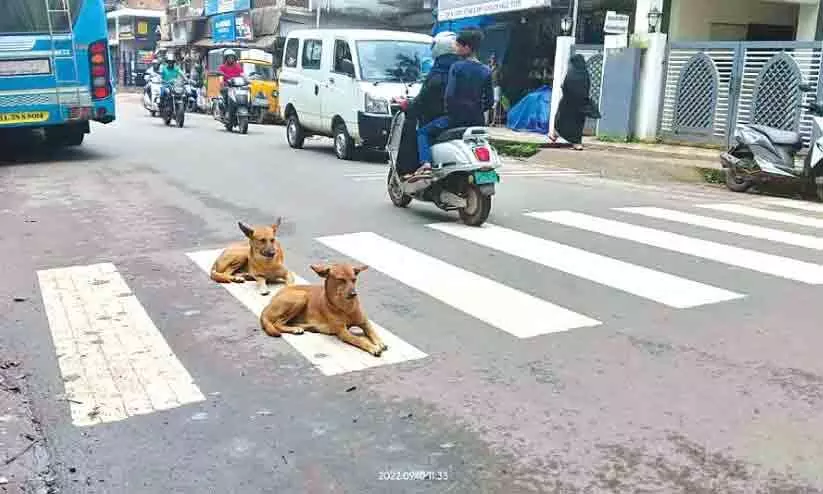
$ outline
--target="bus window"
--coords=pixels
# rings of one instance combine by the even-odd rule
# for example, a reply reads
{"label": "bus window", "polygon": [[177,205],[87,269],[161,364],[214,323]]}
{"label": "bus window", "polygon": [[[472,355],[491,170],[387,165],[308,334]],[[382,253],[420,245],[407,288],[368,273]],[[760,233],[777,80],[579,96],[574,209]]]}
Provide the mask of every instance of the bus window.
{"label": "bus window", "polygon": [[[49,21],[46,8],[47,2],[53,0],[3,0],[3,14],[0,18],[0,33],[6,34],[19,33],[49,33]],[[65,14],[55,12],[50,15],[54,31],[65,32],[69,30],[69,22]],[[83,0],[69,0],[68,3],[73,17],[72,23],[77,19]],[[62,5],[62,2],[54,2],[54,5]]]}

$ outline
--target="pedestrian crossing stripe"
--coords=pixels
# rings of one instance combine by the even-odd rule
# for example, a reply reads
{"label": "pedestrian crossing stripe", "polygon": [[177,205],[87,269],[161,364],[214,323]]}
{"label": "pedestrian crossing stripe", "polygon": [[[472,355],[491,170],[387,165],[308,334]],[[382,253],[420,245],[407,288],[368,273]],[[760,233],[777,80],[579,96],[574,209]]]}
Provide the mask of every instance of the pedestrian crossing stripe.
{"label": "pedestrian crossing stripe", "polygon": [[655,247],[776,276],[809,284],[823,284],[823,266],[779,256],[714,242],[694,238],[682,235],[570,211],[554,211],[548,212],[527,213],[527,216],[546,221],[621,239],[628,240]]}
{"label": "pedestrian crossing stripe", "polygon": [[349,257],[357,260],[404,284],[420,291],[458,310],[519,338],[524,338],[585,327],[598,326],[601,322],[569,310],[414,250],[371,232],[356,233],[317,238],[321,243]]}
{"label": "pedestrian crossing stripe", "polygon": [[652,207],[632,207],[628,208],[615,208],[615,210],[644,216],[659,219],[711,229],[727,233],[731,233],[779,243],[817,250],[823,250],[823,238],[764,227],[682,212],[669,209]]}
{"label": "pedestrian crossing stripe", "polygon": [[[282,338],[309,361],[324,375],[329,376],[358,371],[369,368],[425,358],[426,354],[379,325],[373,323],[375,329],[388,348],[380,357],[375,357],[332,336],[307,332],[300,335],[283,334]],[[258,291],[255,282],[220,284],[255,315],[254,323],[259,327],[259,317],[272,296],[261,296]],[[213,264],[223,249],[216,249],[187,253],[188,257],[208,275]],[[307,281],[295,275],[295,284],[308,284]],[[283,287],[272,287],[274,293]],[[260,334],[264,334],[261,328]]]}
{"label": "pedestrian crossing stripe", "polygon": [[723,204],[705,204],[699,205],[696,207],[729,213],[742,215],[755,218],[780,222],[802,226],[817,228],[823,228],[823,219],[764,209],[757,208],[741,204],[729,203]]}
{"label": "pedestrian crossing stripe", "polygon": [[651,269],[596,254],[555,242],[489,224],[479,228],[453,223],[428,224],[427,227],[511,255],[644,298],[675,308],[688,308],[742,298],[743,295]]}
{"label": "pedestrian crossing stripe", "polygon": [[119,421],[133,416],[147,414],[205,400],[197,386],[113,264],[102,263],[93,265],[51,269],[38,271],[37,276],[73,423],[77,426],[88,426]]}
{"label": "pedestrian crossing stripe", "polygon": [[759,202],[766,205],[772,205],[786,208],[812,212],[823,213],[823,204],[805,201],[782,198],[762,198]]}

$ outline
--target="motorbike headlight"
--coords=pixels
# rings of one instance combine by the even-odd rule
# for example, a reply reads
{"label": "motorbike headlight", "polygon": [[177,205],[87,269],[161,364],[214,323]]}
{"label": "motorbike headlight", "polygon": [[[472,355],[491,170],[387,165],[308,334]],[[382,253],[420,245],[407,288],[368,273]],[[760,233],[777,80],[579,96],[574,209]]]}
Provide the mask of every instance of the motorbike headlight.
{"label": "motorbike headlight", "polygon": [[366,93],[365,98],[365,113],[382,114],[390,114],[388,101],[384,99],[372,97],[370,94]]}

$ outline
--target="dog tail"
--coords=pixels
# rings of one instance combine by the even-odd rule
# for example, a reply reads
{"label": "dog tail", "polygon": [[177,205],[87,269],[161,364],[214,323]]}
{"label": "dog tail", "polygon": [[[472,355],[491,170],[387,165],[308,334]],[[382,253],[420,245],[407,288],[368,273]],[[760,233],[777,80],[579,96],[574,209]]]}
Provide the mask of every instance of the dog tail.
{"label": "dog tail", "polygon": [[269,321],[266,317],[266,311],[261,312],[260,321],[261,327],[266,334],[272,337],[280,337],[281,333],[273,322]]}

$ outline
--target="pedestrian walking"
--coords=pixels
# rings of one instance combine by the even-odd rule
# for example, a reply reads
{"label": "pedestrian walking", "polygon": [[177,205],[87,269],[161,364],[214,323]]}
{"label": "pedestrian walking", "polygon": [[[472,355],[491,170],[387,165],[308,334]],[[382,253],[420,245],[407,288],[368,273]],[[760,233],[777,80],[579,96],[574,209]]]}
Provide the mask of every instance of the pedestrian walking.
{"label": "pedestrian walking", "polygon": [[572,144],[575,150],[583,150],[582,142],[583,130],[587,116],[599,119],[599,114],[589,96],[591,83],[585,60],[582,55],[576,54],[571,57],[568,71],[562,86],[562,95],[557,112],[554,129],[549,137],[552,142],[556,142],[558,136]]}

